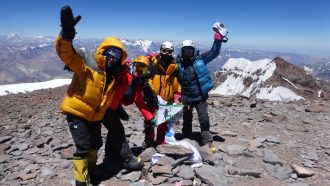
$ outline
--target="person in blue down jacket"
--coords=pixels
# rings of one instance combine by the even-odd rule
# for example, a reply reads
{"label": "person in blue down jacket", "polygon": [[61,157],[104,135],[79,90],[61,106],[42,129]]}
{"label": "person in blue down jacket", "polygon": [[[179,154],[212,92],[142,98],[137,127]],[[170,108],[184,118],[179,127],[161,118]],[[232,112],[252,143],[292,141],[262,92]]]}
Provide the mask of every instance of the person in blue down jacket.
{"label": "person in blue down jacket", "polygon": [[183,126],[182,131],[183,137],[188,138],[192,138],[192,117],[193,119],[192,109],[195,107],[197,111],[201,130],[201,145],[208,145],[213,153],[215,153],[216,149],[212,144],[213,140],[210,130],[210,125],[208,113],[208,106],[206,101],[208,98],[208,93],[213,87],[213,85],[210,74],[206,66],[210,62],[214,59],[219,55],[222,42],[227,42],[227,31],[222,23],[221,24],[217,22],[213,25],[213,29],[215,33],[214,37],[214,41],[212,49],[202,54],[195,50],[195,44],[190,40],[184,40],[181,45],[181,53],[177,59],[179,74],[179,81],[181,85],[182,97],[182,102],[185,104],[186,108],[183,114]]}

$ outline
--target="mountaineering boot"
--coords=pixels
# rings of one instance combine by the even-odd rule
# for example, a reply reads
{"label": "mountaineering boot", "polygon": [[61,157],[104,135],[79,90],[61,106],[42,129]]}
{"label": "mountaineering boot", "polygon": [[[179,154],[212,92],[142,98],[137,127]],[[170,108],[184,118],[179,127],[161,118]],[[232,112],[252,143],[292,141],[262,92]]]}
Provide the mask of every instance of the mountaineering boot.
{"label": "mountaineering boot", "polygon": [[88,186],[89,184],[88,166],[87,157],[83,157],[75,156],[73,157],[74,171],[74,175],[76,186]]}
{"label": "mountaineering boot", "polygon": [[94,173],[97,161],[97,157],[98,151],[100,149],[92,149],[94,150],[90,150],[88,154],[88,172],[90,176],[94,175],[96,173]]}
{"label": "mountaineering boot", "polygon": [[152,140],[145,138],[145,139],[142,143],[141,147],[144,149],[151,147],[154,147],[155,146],[155,142]]}
{"label": "mountaineering boot", "polygon": [[145,149],[150,147],[154,147],[155,145],[155,132],[154,125],[150,122],[146,122],[145,125],[144,134],[145,132],[145,139],[142,143],[142,148]]}
{"label": "mountaineering boot", "polygon": [[157,132],[157,136],[156,143],[155,145],[164,144],[165,142],[165,136],[167,129],[167,122],[161,124],[156,128]]}
{"label": "mountaineering boot", "polygon": [[201,134],[201,146],[203,146],[207,144],[209,147],[212,153],[216,153],[216,149],[213,145],[212,143],[213,141],[213,137],[210,131],[202,131]]}
{"label": "mountaineering boot", "polygon": [[122,149],[121,147],[120,155],[122,162],[123,167],[127,169],[135,170],[142,169],[144,165],[144,163],[140,157],[137,157],[133,155],[130,148],[128,142],[127,144],[126,142],[122,144]]}
{"label": "mountaineering boot", "polygon": [[191,122],[190,125],[188,120],[188,122],[186,121],[183,122],[182,132],[182,136],[183,138],[192,139],[193,135],[192,134],[192,126]]}

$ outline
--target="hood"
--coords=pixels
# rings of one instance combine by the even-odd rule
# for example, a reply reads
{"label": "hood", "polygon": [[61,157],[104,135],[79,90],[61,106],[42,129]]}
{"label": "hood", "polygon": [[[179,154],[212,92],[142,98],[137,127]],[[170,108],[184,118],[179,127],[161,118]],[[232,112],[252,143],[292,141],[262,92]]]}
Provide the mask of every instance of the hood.
{"label": "hood", "polygon": [[143,75],[142,77],[146,78],[150,78],[153,74],[152,72],[153,70],[151,66],[152,64],[150,62],[149,58],[145,56],[139,56],[135,58],[133,62],[136,63],[141,63],[147,66],[149,71],[148,73]]}
{"label": "hood", "polygon": [[101,69],[105,70],[106,57],[103,54],[105,50],[111,47],[117,47],[121,49],[122,49],[123,52],[121,60],[123,62],[127,57],[128,56],[125,48],[121,41],[119,39],[112,37],[106,37],[103,42],[100,44],[95,53],[95,58],[96,62]]}
{"label": "hood", "polygon": [[138,56],[140,57],[136,57],[134,60],[135,63],[141,63],[145,64],[148,68],[150,71],[150,62],[148,57],[144,56]]}

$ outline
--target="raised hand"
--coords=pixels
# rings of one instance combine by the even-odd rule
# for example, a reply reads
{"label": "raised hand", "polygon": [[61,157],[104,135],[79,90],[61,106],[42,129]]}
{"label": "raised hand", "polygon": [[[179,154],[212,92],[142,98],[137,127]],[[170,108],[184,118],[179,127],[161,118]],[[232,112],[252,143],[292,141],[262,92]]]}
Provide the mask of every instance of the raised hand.
{"label": "raised hand", "polygon": [[223,42],[227,42],[228,40],[227,36],[228,32],[226,28],[225,28],[223,23],[215,22],[217,23],[214,23],[212,28],[215,33],[214,37],[216,41],[217,40],[222,40]]}
{"label": "raised hand", "polygon": [[62,30],[61,33],[63,39],[69,40],[73,40],[73,37],[74,39],[76,33],[74,28],[76,24],[80,21],[81,17],[80,15],[76,17],[74,17],[71,9],[70,6],[66,6],[68,5],[64,6],[63,6],[61,10],[61,18],[60,16]]}

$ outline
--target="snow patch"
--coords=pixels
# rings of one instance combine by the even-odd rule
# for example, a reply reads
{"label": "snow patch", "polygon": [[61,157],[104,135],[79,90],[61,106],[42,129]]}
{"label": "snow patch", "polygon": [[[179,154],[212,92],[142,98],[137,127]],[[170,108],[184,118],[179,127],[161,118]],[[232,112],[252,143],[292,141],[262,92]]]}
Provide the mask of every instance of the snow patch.
{"label": "snow patch", "polygon": [[318,92],[318,96],[319,98],[322,97],[323,99],[324,95],[324,91],[323,90],[319,90]]}
{"label": "snow patch", "polygon": [[292,82],[287,79],[283,77],[281,78],[287,81],[287,82],[291,84],[294,88],[298,89],[299,88],[295,86]]}
{"label": "snow patch", "polygon": [[257,94],[256,93],[256,98],[261,99],[265,99],[273,101],[285,101],[296,100],[305,99],[302,97],[297,95],[289,89],[288,89],[284,87],[270,87],[266,88],[260,88]]}
{"label": "snow patch", "polygon": [[82,48],[78,48],[84,52],[86,52],[86,48],[84,47],[80,47]]}
{"label": "snow patch", "polygon": [[46,44],[42,44],[37,47],[42,48],[49,46]]}
{"label": "snow patch", "polygon": [[310,68],[306,66],[303,66],[304,70],[309,74],[313,73],[313,69]]}
{"label": "snow patch", "polygon": [[233,75],[229,75],[226,80],[226,81],[219,85],[216,89],[211,91],[210,94],[230,95],[236,95],[242,92],[245,88],[245,86],[243,84],[243,78],[241,77],[236,77]]}
{"label": "snow patch", "polygon": [[54,88],[69,84],[71,83],[71,79],[56,79],[48,81],[44,82],[28,83],[13,84],[5,85],[0,85],[0,96],[6,95],[9,94],[23,93],[30,92],[36,90],[43,89]]}

